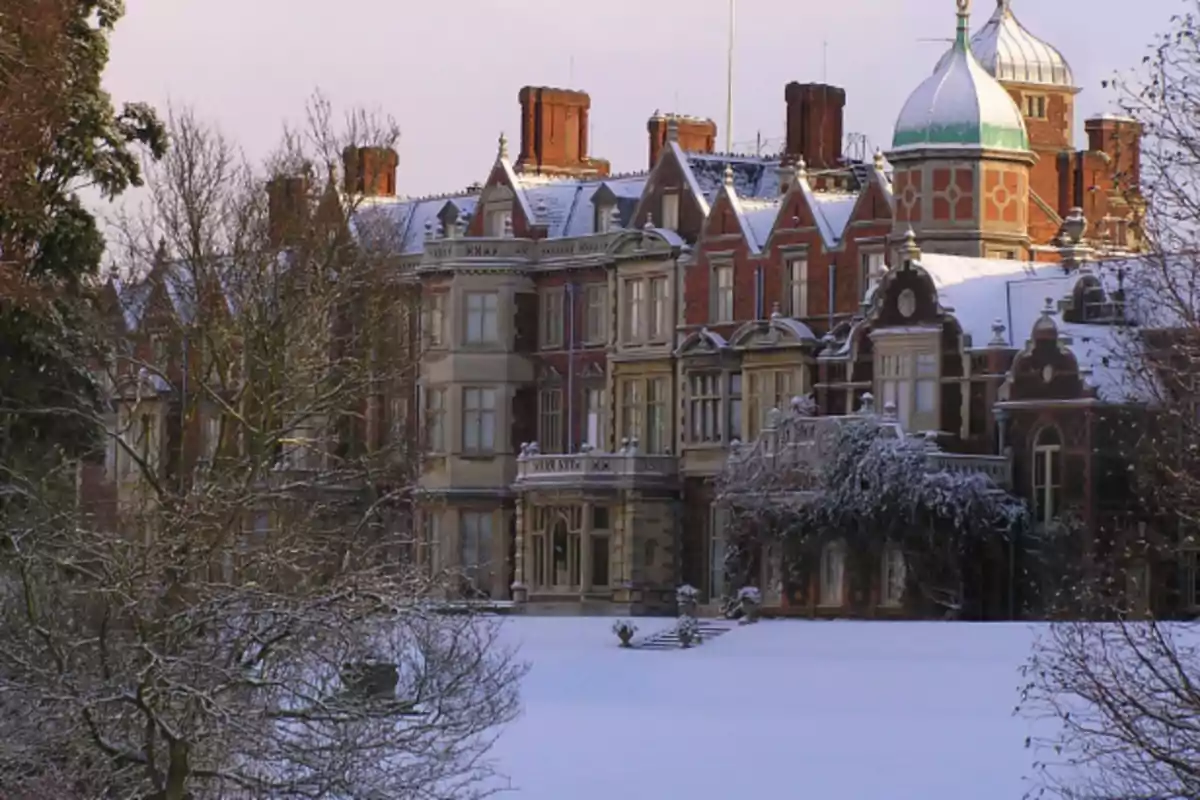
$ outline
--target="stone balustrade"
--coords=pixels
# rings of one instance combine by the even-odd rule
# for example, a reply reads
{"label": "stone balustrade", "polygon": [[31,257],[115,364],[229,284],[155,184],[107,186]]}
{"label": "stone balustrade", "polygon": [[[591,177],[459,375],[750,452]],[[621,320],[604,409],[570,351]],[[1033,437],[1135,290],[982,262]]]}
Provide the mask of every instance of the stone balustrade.
{"label": "stone balustrade", "polygon": [[481,237],[430,239],[425,242],[420,268],[427,269],[477,265],[496,264],[533,266],[545,262],[604,257],[616,234],[607,233],[586,236],[557,239],[534,240],[508,237],[485,238]]}
{"label": "stone balustrade", "polygon": [[673,485],[678,483],[678,457],[673,455],[649,455],[637,452],[636,441],[633,445],[628,444],[615,454],[591,450],[573,454],[541,454],[536,444],[525,444],[517,461],[517,475],[515,485],[520,488],[558,487],[575,486],[582,488],[605,486],[634,488],[640,485]]}

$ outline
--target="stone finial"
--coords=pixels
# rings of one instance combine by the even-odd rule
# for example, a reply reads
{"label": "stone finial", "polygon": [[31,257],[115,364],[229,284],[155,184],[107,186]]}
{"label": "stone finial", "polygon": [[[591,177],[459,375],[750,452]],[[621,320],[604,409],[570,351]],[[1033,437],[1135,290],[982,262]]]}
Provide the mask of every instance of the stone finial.
{"label": "stone finial", "polygon": [[621,446],[618,452],[621,454],[626,454],[630,452],[630,441],[631,441],[629,437],[623,437],[621,441]]}
{"label": "stone finial", "polygon": [[673,115],[667,119],[666,130],[666,140],[669,142],[677,142],[679,137],[679,120]]}
{"label": "stone finial", "polygon": [[645,221],[643,227],[644,231],[652,231],[655,227],[653,215],[648,213]]}
{"label": "stone finial", "polygon": [[425,239],[430,240],[434,238],[434,234],[433,219],[427,219],[424,224],[425,234]]}
{"label": "stone finial", "polygon": [[639,446],[639,441],[638,437],[634,436],[629,439],[628,453],[631,455],[637,454]]}
{"label": "stone finial", "polygon": [[989,343],[990,347],[1008,347],[1008,341],[1006,335],[1006,326],[1000,318],[995,318],[991,326],[992,333],[992,337]]}
{"label": "stone finial", "polygon": [[1081,243],[1088,224],[1081,208],[1075,207],[1070,209],[1062,224],[1063,238],[1063,243],[1069,245],[1077,245]]}
{"label": "stone finial", "polygon": [[864,416],[869,415],[874,415],[875,411],[875,399],[873,394],[869,392],[866,392],[861,396],[860,403],[859,413]]}
{"label": "stone finial", "polygon": [[774,301],[772,305],[772,309],[770,317],[773,320],[781,319],[782,317],[780,305],[779,301]]}
{"label": "stone finial", "polygon": [[582,454],[587,455],[591,453],[595,449],[593,445],[589,442],[585,442],[580,445],[580,450]]}
{"label": "stone finial", "polygon": [[906,265],[920,260],[922,254],[917,242],[915,232],[910,225],[906,232],[904,242],[901,249]]}
{"label": "stone finial", "polygon": [[498,142],[498,158],[507,160],[509,156],[508,149],[508,141],[504,132],[501,131]]}
{"label": "stone finial", "polygon": [[895,422],[898,418],[896,402],[891,401],[887,401],[884,406],[884,419]]}
{"label": "stone finial", "polygon": [[504,238],[513,238],[513,221],[511,216],[506,216],[504,220],[504,227],[503,232]]}
{"label": "stone finial", "polygon": [[874,151],[873,163],[875,169],[881,172],[884,170],[886,163],[882,150],[878,148]]}
{"label": "stone finial", "polygon": [[724,172],[724,184],[728,187],[734,187],[734,172],[731,164],[727,163]]}
{"label": "stone finial", "polygon": [[808,176],[808,172],[807,163],[803,156],[799,156],[796,161],[795,167],[797,179],[801,181],[807,180]]}
{"label": "stone finial", "polygon": [[772,408],[768,413],[766,423],[766,428],[770,429],[774,429],[778,428],[781,418],[781,411],[777,408]]}

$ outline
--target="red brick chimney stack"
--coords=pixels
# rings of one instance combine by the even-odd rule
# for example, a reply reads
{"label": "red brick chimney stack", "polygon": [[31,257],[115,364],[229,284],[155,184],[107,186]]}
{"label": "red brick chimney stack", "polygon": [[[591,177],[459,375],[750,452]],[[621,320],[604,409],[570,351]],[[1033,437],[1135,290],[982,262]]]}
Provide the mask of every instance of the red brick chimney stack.
{"label": "red brick chimney stack", "polygon": [[590,158],[588,151],[590,98],[586,92],[544,87],[525,86],[519,93],[521,109],[521,149],[515,168],[519,171],[557,175],[572,175],[581,176],[610,174],[607,160]]}
{"label": "red brick chimney stack", "polygon": [[398,156],[394,149],[381,147],[362,147],[348,146],[343,152],[344,190],[348,193],[372,197],[394,197],[396,193],[396,173],[398,165]]}
{"label": "red brick chimney stack", "polygon": [[792,82],[785,87],[786,115],[786,139],[785,154],[791,161],[802,157],[810,170],[834,169],[843,165],[843,116],[845,104],[845,91],[841,88],[824,84],[803,84]]}
{"label": "red brick chimney stack", "polygon": [[717,130],[716,124],[713,120],[676,114],[664,114],[656,111],[646,124],[649,135],[649,165],[651,169],[656,165],[669,138],[670,130],[674,126],[676,139],[683,152],[713,153],[715,149]]}
{"label": "red brick chimney stack", "polygon": [[1085,120],[1085,129],[1088,139],[1088,150],[1104,153],[1111,159],[1116,176],[1121,185],[1127,188],[1135,188],[1140,186],[1140,143],[1143,127],[1135,119],[1108,115]]}

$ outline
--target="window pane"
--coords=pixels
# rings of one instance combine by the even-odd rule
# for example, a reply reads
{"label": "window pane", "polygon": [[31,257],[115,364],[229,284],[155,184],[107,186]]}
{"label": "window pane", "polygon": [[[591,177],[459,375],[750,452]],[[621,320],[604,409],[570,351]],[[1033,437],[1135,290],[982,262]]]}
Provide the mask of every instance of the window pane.
{"label": "window pane", "polygon": [[590,583],[596,587],[603,587],[609,584],[609,538],[605,536],[593,536],[591,538],[592,549],[591,556],[591,570]]}
{"label": "window pane", "polygon": [[934,412],[936,408],[937,382],[930,380],[922,380],[917,382],[917,412],[922,414]]}

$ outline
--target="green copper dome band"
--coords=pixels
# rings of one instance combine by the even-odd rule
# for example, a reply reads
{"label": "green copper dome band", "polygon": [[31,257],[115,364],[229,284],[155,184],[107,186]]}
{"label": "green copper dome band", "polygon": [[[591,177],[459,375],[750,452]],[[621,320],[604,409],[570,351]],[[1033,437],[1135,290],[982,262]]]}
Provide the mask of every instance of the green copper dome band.
{"label": "green copper dome band", "polygon": [[1012,150],[1028,150],[1028,138],[1025,130],[987,124],[981,126],[970,123],[951,125],[935,125],[924,129],[912,130],[896,130],[892,144],[894,148],[919,145],[944,145],[948,144]]}

